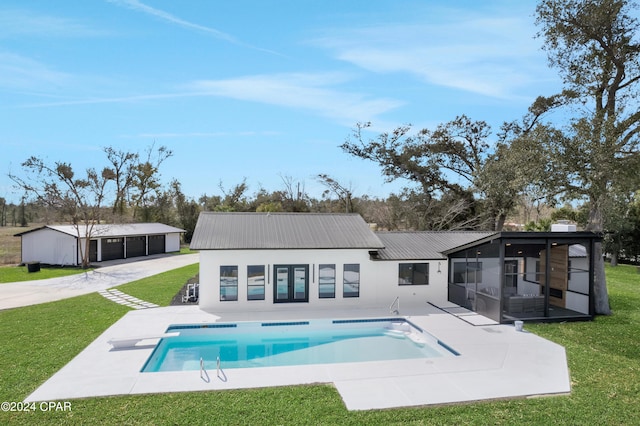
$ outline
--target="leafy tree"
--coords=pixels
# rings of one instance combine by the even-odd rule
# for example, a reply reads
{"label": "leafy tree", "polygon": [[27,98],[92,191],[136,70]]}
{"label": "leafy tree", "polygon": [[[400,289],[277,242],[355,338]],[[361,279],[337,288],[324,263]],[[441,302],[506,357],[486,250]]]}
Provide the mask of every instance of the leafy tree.
{"label": "leafy tree", "polygon": [[[638,152],[640,117],[637,100],[640,71],[638,35],[638,20],[631,15],[634,5],[626,0],[542,0],[536,8],[537,22],[551,66],[557,68],[565,86],[563,93],[549,98],[539,98],[530,110],[532,116],[538,118],[551,109],[568,106],[565,113],[570,115],[568,125],[560,130],[548,123],[536,123],[537,130],[522,139],[538,153],[538,176],[550,197],[564,199],[585,200],[589,207],[587,230],[603,233],[609,194],[616,191],[628,191],[636,185],[640,163]],[[599,242],[595,248],[595,280],[594,291],[596,314],[611,314],[605,278],[602,246]]]}
{"label": "leafy tree", "polygon": [[246,193],[249,187],[246,183],[246,177],[241,183],[237,184],[227,191],[221,181],[218,186],[225,196],[214,208],[215,211],[229,212],[240,211],[246,211],[246,207],[248,203]]}
{"label": "leafy tree", "polygon": [[174,179],[170,184],[171,191],[172,191],[179,224],[185,231],[184,238],[185,242],[190,243],[192,238],[200,211],[199,205],[193,199],[188,199],[182,192],[180,183]]}
{"label": "leafy tree", "polygon": [[534,232],[547,232],[551,231],[552,220],[548,218],[542,218],[537,221],[531,221],[525,224],[524,229],[525,231]]}
{"label": "leafy tree", "polygon": [[256,208],[256,212],[282,212],[283,210],[282,205],[280,202],[268,201],[267,202],[263,202],[259,204]]}
{"label": "leafy tree", "polygon": [[619,259],[632,259],[638,254],[637,247],[638,247],[637,234],[640,224],[638,215],[640,204],[640,199],[638,192],[634,194],[614,194],[608,198],[607,212],[604,223],[604,248],[606,253],[610,254],[610,262],[612,266],[617,266]]}
{"label": "leafy tree", "polygon": [[[351,136],[340,146],[344,151],[352,155],[378,163],[382,168],[383,175],[390,181],[403,177],[419,185],[421,192],[430,200],[454,199],[455,211],[475,211],[477,216],[475,223],[466,221],[471,227],[501,229],[506,214],[513,208],[514,202],[511,192],[504,193],[510,178],[503,169],[498,168],[500,162],[498,157],[491,157],[491,146],[487,140],[490,134],[490,127],[485,121],[474,121],[463,115],[450,122],[440,125],[434,130],[422,129],[414,135],[410,134],[411,126],[400,126],[390,133],[384,132],[375,139],[364,140],[362,131],[370,127],[370,123],[358,123]],[[482,209],[477,205],[475,195],[479,196],[486,203],[487,209]],[[462,201],[468,204],[464,206],[458,205]],[[486,167],[490,160],[491,167]]]}
{"label": "leafy tree", "polygon": [[351,187],[347,187],[341,184],[337,181],[326,174],[317,174],[317,180],[327,188],[323,193],[323,197],[329,197],[331,193],[337,197],[339,202],[343,207],[344,212],[349,213],[353,212],[353,191]]}

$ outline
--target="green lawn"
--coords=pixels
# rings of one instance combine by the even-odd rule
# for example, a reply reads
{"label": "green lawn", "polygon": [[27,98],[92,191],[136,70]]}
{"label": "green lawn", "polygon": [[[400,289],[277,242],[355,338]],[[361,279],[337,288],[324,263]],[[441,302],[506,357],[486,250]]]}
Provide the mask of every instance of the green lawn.
{"label": "green lawn", "polygon": [[168,306],[172,299],[186,282],[190,278],[196,275],[199,271],[199,264],[193,264],[170,271],[119,286],[118,289],[132,296],[136,297],[145,301],[157,304],[161,306]]}
{"label": "green lawn", "polygon": [[[609,425],[638,424],[640,417],[640,277],[634,267],[607,268],[610,296],[614,315],[586,323],[526,324],[528,330],[564,345],[567,349],[573,387],[572,395],[544,398],[507,400],[448,406],[350,412],[345,409],[337,391],[329,384],[260,389],[92,398],[71,401],[71,412],[0,412],[0,424],[212,424],[229,425],[260,424],[339,424],[388,425],[398,424],[551,425]],[[20,401],[60,368],[128,310],[95,294],[91,294],[62,301],[0,312],[0,335],[3,339],[0,354],[0,401]],[[190,266],[122,286],[123,291],[164,304],[197,270]]]}
{"label": "green lawn", "polygon": [[41,267],[40,271],[29,273],[26,266],[2,266],[0,269],[0,283],[7,283],[54,278],[78,274],[92,270],[90,269],[83,269],[76,267]]}
{"label": "green lawn", "polygon": [[[65,267],[41,267],[40,271],[31,273],[29,273],[26,266],[0,266],[0,284],[5,283],[17,282],[35,280],[39,280],[67,276],[87,272],[92,270],[92,268],[82,270],[82,268],[69,266]],[[197,251],[193,251],[186,247],[181,247],[180,251],[175,253],[175,255],[190,254],[198,253]]]}

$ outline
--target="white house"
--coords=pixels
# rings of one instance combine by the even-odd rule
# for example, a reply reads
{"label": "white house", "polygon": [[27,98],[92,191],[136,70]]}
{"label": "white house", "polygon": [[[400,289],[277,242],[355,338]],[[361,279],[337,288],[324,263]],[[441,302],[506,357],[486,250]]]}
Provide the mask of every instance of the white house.
{"label": "white house", "polygon": [[[106,224],[94,225],[91,232],[89,256],[90,262],[96,262],[180,251],[180,237],[184,230],[163,224],[157,223],[133,223],[131,224]],[[14,235],[21,237],[21,258],[23,263],[36,262],[54,265],[81,265],[81,252],[84,248],[86,243],[86,228],[82,225],[77,227],[73,225],[48,225]]]}
{"label": "white house", "polygon": [[205,212],[200,214],[190,247],[200,251],[200,308],[211,312],[288,310],[387,307],[398,297],[404,306],[419,306],[429,302],[439,306],[454,303],[502,322],[518,319],[587,319],[593,316],[593,273],[592,244],[599,238],[592,233],[570,232],[542,233],[512,232],[374,232],[358,214],[276,213],[223,213]]}
{"label": "white house", "polygon": [[[245,213],[201,213],[190,247],[200,251],[200,308],[215,311],[242,310],[272,310],[311,306],[315,309],[388,306],[399,296],[404,304],[424,304],[426,300],[445,302],[447,297],[447,273],[446,258],[431,245],[425,244],[426,233],[374,233],[358,214]],[[453,241],[441,238],[441,248],[450,248],[487,235],[487,233],[459,233]]]}

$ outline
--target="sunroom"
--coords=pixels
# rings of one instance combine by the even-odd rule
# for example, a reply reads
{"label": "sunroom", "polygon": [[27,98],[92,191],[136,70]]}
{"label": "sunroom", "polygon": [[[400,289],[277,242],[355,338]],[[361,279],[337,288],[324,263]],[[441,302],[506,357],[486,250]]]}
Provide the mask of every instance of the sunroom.
{"label": "sunroom", "polygon": [[499,232],[479,241],[446,252],[449,259],[448,284],[448,300],[501,323],[508,323],[517,320],[548,321],[590,320],[594,314],[593,292],[594,268],[593,245],[601,239],[595,234],[588,232],[547,232],[543,233]]}

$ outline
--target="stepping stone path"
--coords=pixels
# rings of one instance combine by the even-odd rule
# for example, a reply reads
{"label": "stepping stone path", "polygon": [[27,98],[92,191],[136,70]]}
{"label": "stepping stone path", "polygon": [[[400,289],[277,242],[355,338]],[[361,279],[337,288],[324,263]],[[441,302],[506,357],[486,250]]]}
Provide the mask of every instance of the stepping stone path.
{"label": "stepping stone path", "polygon": [[159,305],[145,301],[129,295],[113,288],[108,290],[104,290],[97,292],[102,296],[116,303],[123,305],[128,306],[135,309],[142,309],[158,307]]}

